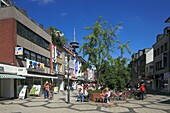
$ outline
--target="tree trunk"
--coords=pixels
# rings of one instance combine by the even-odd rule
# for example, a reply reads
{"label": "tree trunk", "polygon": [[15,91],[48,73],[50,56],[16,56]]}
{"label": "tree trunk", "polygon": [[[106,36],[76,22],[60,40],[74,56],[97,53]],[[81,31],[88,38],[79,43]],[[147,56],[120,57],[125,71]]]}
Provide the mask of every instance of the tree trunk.
{"label": "tree trunk", "polygon": [[96,89],[98,90],[99,85],[100,81],[99,78],[100,80],[100,72],[98,70],[97,75],[97,80]]}

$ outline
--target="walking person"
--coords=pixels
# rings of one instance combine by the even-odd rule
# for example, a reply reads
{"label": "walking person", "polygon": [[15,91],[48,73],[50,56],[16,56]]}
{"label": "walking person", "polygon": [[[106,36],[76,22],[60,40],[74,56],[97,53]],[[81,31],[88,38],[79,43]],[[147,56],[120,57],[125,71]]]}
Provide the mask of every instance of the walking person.
{"label": "walking person", "polygon": [[144,93],[146,89],[145,88],[144,83],[142,83],[140,87],[140,100],[143,100],[144,98]]}
{"label": "walking person", "polygon": [[49,84],[47,80],[46,83],[44,85],[44,98],[48,98],[49,96]]}
{"label": "walking person", "polygon": [[49,85],[49,98],[52,99],[53,99],[53,95],[54,91],[53,93],[54,89],[52,82],[50,82]]}

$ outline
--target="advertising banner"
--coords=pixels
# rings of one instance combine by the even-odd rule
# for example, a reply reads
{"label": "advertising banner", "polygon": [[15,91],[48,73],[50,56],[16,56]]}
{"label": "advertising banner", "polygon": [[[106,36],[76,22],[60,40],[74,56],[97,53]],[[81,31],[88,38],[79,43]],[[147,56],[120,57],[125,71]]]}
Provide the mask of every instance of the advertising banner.
{"label": "advertising banner", "polygon": [[57,94],[58,92],[58,87],[56,87],[58,86],[54,87],[54,94]]}
{"label": "advertising banner", "polygon": [[27,85],[24,85],[19,94],[19,99],[25,99],[26,89],[27,89]]}
{"label": "advertising banner", "polygon": [[41,85],[33,85],[30,91],[30,95],[34,95],[39,96],[40,94]]}
{"label": "advertising banner", "polygon": [[35,95],[37,96],[41,95],[40,94],[41,85],[35,85]]}

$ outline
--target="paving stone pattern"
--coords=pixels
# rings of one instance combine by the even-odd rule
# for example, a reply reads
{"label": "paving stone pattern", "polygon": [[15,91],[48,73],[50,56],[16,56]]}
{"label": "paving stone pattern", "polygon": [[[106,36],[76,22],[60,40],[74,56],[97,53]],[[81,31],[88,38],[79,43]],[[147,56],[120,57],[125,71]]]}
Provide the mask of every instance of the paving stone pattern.
{"label": "paving stone pattern", "polygon": [[4,100],[0,101],[0,113],[59,113],[86,113],[135,113],[170,113],[170,96],[150,95],[148,95],[148,98],[144,100],[139,100],[129,99],[126,101],[112,101],[108,104],[106,103],[86,102],[82,103],[80,102],[76,102],[76,92],[71,92],[71,96],[70,100],[71,104],[67,104],[67,92],[63,91],[61,91],[57,94],[55,94],[53,99],[45,99],[44,100],[43,95],[40,97],[36,97],[32,96],[23,100],[18,99],[12,100]]}

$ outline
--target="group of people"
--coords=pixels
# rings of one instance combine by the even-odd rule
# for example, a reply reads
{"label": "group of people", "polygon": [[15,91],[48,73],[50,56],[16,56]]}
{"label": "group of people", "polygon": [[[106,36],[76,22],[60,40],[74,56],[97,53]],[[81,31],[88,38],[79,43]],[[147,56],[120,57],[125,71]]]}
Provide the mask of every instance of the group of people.
{"label": "group of people", "polygon": [[48,98],[52,99],[53,97],[53,86],[51,81],[50,84],[47,80],[44,85],[44,99],[47,98]]}
{"label": "group of people", "polygon": [[100,97],[96,98],[96,102],[97,101],[103,102],[110,103],[110,100],[111,92],[109,88],[105,88],[100,95]]}
{"label": "group of people", "polygon": [[85,102],[84,101],[84,99],[87,98],[89,102],[89,95],[87,91],[87,87],[80,87],[78,91],[77,98],[76,102],[77,101]]}

